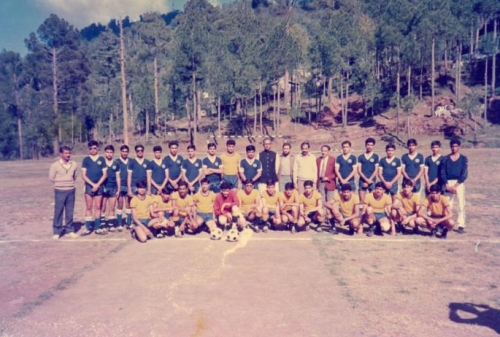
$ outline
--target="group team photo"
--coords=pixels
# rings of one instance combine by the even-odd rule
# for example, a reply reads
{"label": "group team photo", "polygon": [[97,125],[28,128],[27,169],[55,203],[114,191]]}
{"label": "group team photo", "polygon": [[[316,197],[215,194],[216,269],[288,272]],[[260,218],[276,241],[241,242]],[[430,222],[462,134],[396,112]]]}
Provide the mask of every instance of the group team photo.
{"label": "group team photo", "polygon": [[[450,154],[441,154],[441,141],[432,141],[429,155],[425,157],[419,150],[416,138],[406,142],[407,152],[399,158],[395,155],[396,146],[392,143],[385,146],[385,157],[374,152],[375,138],[365,139],[365,152],[357,156],[351,153],[351,142],[347,140],[340,143],[341,153],[335,157],[330,146],[325,144],[319,148],[320,156],[313,155],[308,141],[301,143],[299,154],[293,154],[291,143],[283,142],[280,153],[272,150],[273,141],[269,136],[263,140],[263,150],[258,153],[255,145],[247,144],[245,157],[235,151],[236,141],[232,139],[227,140],[225,150],[219,156],[216,143],[208,143],[206,156],[200,160],[195,145],[187,145],[187,158],[179,155],[179,142],[174,140],[168,143],[168,153],[165,157],[161,146],[154,146],[152,159],[146,159],[144,145],[134,146],[135,157],[131,159],[129,146],[122,144],[118,150],[112,145],[104,146],[104,155],[99,155],[100,145],[96,140],[88,142],[88,154],[79,165],[71,159],[71,147],[60,147],[60,158],[50,166],[49,177],[54,186],[55,202],[53,225],[53,239],[64,237],[74,238],[91,234],[102,235],[128,230],[133,238],[142,243],[154,238],[180,237],[206,232],[212,240],[238,241],[239,233],[246,229],[265,233],[271,230],[295,233],[312,229],[320,232],[325,231],[335,235],[341,232],[350,235],[375,235],[419,234],[445,239],[452,228],[459,234],[465,234],[465,185],[468,169],[468,158],[460,153],[461,140],[453,139],[449,142]],[[73,217],[75,201],[75,186],[80,176],[84,183],[85,213],[85,229],[78,236],[74,230]]]}

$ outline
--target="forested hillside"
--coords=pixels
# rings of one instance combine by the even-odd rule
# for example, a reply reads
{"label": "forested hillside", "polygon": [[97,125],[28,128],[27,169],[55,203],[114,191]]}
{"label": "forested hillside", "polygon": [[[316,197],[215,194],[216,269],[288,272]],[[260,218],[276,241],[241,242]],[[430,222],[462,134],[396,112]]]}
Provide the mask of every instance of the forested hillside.
{"label": "forested hillside", "polygon": [[[275,135],[279,134],[281,118],[292,116],[309,123],[331,98],[340,99],[342,124],[348,120],[347,98],[354,93],[363,98],[365,119],[393,107],[404,113],[425,97],[431,99],[430,115],[437,104],[434,100],[436,87],[451,84],[457,107],[486,120],[489,100],[498,90],[497,52],[499,44],[500,2],[496,0],[386,0],[299,1],[295,0],[241,0],[229,5],[215,7],[205,0],[188,0],[182,12],[144,14],[139,21],[113,20],[107,25],[93,24],[79,31],[63,19],[51,14],[25,41],[29,51],[26,57],[4,49],[0,55],[0,159],[33,158],[50,154],[58,144],[70,144],[91,139],[131,142],[134,135],[143,134],[147,139],[164,138],[176,120],[188,117],[192,137],[196,139],[203,130],[195,128],[206,114],[214,117],[212,131],[216,132],[220,118],[242,118],[251,120],[253,124],[246,132],[261,132],[261,125],[267,122]],[[480,96],[459,92],[462,85],[482,87]]]}

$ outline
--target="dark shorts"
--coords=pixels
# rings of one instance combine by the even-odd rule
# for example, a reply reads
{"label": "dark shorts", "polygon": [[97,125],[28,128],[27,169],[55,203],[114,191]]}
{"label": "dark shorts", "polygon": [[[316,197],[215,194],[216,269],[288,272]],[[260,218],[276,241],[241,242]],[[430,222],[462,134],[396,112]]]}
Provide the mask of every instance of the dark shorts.
{"label": "dark shorts", "polygon": [[374,215],[375,218],[377,222],[381,220],[382,218],[386,218],[387,216],[385,212],[381,212],[379,213],[375,212]]}
{"label": "dark shorts", "polygon": [[313,219],[318,213],[317,211],[314,211],[306,213],[306,217],[310,218],[308,219]]}
{"label": "dark shorts", "polygon": [[219,193],[220,191],[220,182],[210,182],[209,186],[209,190],[215,193]]}
{"label": "dark shorts", "polygon": [[146,219],[139,219],[139,220],[144,226],[148,227],[148,223],[152,220],[148,218]]}
{"label": "dark shorts", "polygon": [[128,195],[128,190],[127,186],[120,186],[120,192],[119,196],[123,197]]}
{"label": "dark shorts", "polygon": [[108,186],[104,186],[103,191],[103,196],[108,198],[115,197],[117,193],[118,189],[118,187],[117,186],[113,186],[109,187]]}
{"label": "dark shorts", "polygon": [[213,221],[214,219],[213,214],[211,213],[197,213],[198,216],[202,218],[204,223],[206,224],[209,221]]}
{"label": "dark shorts", "polygon": [[[351,180],[347,183],[351,186],[352,192],[355,192],[356,190],[356,185],[354,180]],[[341,187],[342,185],[339,180],[337,184],[337,189],[340,193],[341,190]]]}
{"label": "dark shorts", "polygon": [[223,180],[227,182],[232,184],[233,188],[238,188],[238,175],[223,175]]}
{"label": "dark shorts", "polygon": [[376,180],[375,180],[365,188],[363,187],[362,186],[364,182],[361,178],[359,181],[359,189],[362,191],[373,191],[375,186]]}
{"label": "dark shorts", "polygon": [[86,194],[92,197],[98,196],[102,196],[103,195],[103,191],[104,189],[102,185],[100,186],[96,192],[92,192],[92,186],[85,184],[85,194]]}
{"label": "dark shorts", "polygon": [[390,194],[392,196],[397,194],[398,192],[398,184],[396,183],[394,183],[391,187],[390,189],[386,189],[385,192],[386,194]]}
{"label": "dark shorts", "polygon": [[153,195],[157,195],[158,193],[158,189],[156,187],[152,186],[151,187],[151,194]]}

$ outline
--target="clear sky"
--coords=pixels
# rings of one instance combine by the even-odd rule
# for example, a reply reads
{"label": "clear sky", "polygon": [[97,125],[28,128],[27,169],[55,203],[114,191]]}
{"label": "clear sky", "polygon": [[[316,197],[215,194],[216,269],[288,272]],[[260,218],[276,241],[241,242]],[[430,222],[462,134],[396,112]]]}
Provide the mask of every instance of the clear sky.
{"label": "clear sky", "polygon": [[[31,32],[35,32],[41,24],[50,14],[54,13],[76,27],[81,28],[95,22],[106,24],[113,18],[129,16],[134,20],[138,18],[141,13],[156,11],[162,13],[166,13],[172,10],[182,10],[185,0],[0,0],[0,51],[4,49],[19,52],[23,55],[27,53],[24,41]],[[210,3],[218,3],[214,0]]]}

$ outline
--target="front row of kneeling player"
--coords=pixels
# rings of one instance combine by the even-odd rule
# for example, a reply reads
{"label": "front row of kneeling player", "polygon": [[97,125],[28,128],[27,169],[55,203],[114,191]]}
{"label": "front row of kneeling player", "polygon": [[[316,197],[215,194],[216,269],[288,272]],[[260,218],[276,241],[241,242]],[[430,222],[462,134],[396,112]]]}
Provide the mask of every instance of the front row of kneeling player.
{"label": "front row of kneeling player", "polygon": [[235,191],[228,182],[221,183],[221,192],[217,194],[209,190],[210,185],[207,179],[202,179],[200,191],[194,195],[188,194],[188,186],[184,181],[179,182],[177,193],[164,188],[159,196],[151,196],[146,194],[147,184],[141,181],[137,183],[137,195],[131,200],[132,216],[132,234],[138,241],[145,242],[151,237],[161,238],[171,235],[181,238],[185,233],[196,234],[202,231],[209,231],[211,240],[221,239],[225,230],[229,229],[225,237],[230,241],[237,241],[239,232],[248,227],[257,232],[266,232],[270,229],[277,230],[289,230],[293,233],[306,230],[313,226],[319,232],[326,224],[335,235],[338,228],[347,228],[351,234],[362,234],[364,222],[368,227],[367,235],[372,236],[377,228],[381,231],[394,235],[398,229],[403,232],[418,232],[419,228],[427,228],[433,236],[438,235],[442,238],[446,238],[447,233],[454,225],[448,200],[441,194],[441,189],[437,186],[432,186],[428,197],[421,204],[418,195],[412,192],[413,185],[410,180],[403,180],[402,190],[393,203],[381,182],[376,184],[373,192],[366,194],[362,204],[357,195],[353,193],[349,184],[342,185],[340,193],[335,195],[333,199],[323,204],[321,194],[313,189],[313,181],[305,181],[305,192],[301,196],[291,183],[287,183],[283,193],[276,192],[274,181],[268,181],[266,190],[260,194],[251,181],[244,181],[244,190]]}

